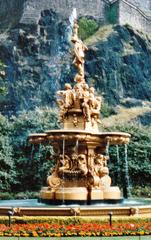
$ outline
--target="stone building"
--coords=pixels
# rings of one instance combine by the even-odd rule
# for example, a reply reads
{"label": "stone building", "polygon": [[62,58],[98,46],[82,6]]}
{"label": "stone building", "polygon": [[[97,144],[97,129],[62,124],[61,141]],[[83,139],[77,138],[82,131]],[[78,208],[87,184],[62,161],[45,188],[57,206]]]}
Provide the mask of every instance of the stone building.
{"label": "stone building", "polygon": [[63,18],[68,18],[71,13],[73,8],[76,8],[79,16],[92,16],[96,19],[103,23],[118,23],[122,25],[128,24],[135,28],[139,30],[144,31],[149,33],[151,29],[151,1],[149,0],[91,0],[57,0],[53,1],[47,0],[26,0],[24,4],[24,8],[22,16],[20,20],[20,23],[25,25],[30,24],[37,24],[40,17],[41,11],[48,9],[52,9],[52,10],[61,14]]}
{"label": "stone building", "polygon": [[149,33],[151,29],[151,0],[12,0],[10,1],[0,1],[0,27],[1,29],[10,27],[15,26],[19,23],[25,26],[31,25],[36,28],[38,23],[41,16],[41,12],[45,10],[52,10],[55,12],[60,14],[62,18],[67,19],[70,15],[73,8],[77,8],[78,16],[89,16],[93,17],[98,20],[102,23],[111,23],[128,24],[135,28]]}

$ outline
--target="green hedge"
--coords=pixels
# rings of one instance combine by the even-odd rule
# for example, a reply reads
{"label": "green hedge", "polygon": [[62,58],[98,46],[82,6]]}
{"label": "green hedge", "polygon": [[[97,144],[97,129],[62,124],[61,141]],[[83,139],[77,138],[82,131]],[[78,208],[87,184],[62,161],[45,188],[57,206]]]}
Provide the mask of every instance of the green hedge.
{"label": "green hedge", "polygon": [[[29,217],[25,216],[19,217],[13,216],[12,219],[12,224],[15,223],[31,223],[29,224],[36,223],[42,223],[46,222],[52,224],[63,224],[67,225],[72,224],[78,223],[76,224],[91,223],[96,223],[101,224],[108,223],[109,221],[109,217],[99,216],[101,217],[67,217],[69,216],[61,217],[43,216]],[[151,222],[151,217],[133,216],[119,217],[115,216],[117,217],[112,216],[112,222],[115,223],[140,223]],[[7,224],[8,222],[8,217],[2,216],[0,216],[0,224]]]}

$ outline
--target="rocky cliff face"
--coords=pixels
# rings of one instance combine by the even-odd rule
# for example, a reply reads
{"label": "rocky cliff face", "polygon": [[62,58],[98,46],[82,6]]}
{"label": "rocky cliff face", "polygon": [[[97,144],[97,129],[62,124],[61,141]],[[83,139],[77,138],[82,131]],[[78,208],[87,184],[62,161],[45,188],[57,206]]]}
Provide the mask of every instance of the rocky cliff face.
{"label": "rocky cliff face", "polygon": [[47,10],[41,13],[41,17],[38,24],[39,26],[39,32],[32,34],[30,28],[27,29],[15,28],[11,30],[8,35],[2,35],[0,46],[0,57],[5,63],[7,65],[6,72],[8,84],[8,94],[2,101],[1,111],[10,111],[15,112],[32,109],[39,106],[48,105],[54,106],[55,98],[55,93],[61,86],[63,89],[63,83],[68,80],[70,74],[66,74],[71,71],[69,67],[70,61],[68,51],[69,48],[68,35],[69,28],[66,26],[66,22],[62,22],[59,15],[51,11]]}
{"label": "rocky cliff face", "polygon": [[137,31],[134,31],[131,27],[127,26],[116,26],[112,27],[111,26],[100,29],[97,34],[86,41],[91,46],[87,55],[86,67],[87,71],[87,76],[90,82],[94,83],[95,86],[99,92],[104,92],[106,100],[111,103],[118,103],[123,102],[123,99],[129,98],[133,98],[143,100],[151,100],[151,67],[151,39],[146,35]]}
{"label": "rocky cliff face", "polygon": [[[61,19],[60,15],[48,10],[44,10],[38,23],[39,29],[38,33],[32,33],[31,29],[12,28],[7,34],[0,35],[0,58],[4,61],[7,66],[6,73],[7,71],[8,95],[4,98],[0,98],[0,108],[3,113],[15,113],[19,111],[33,109],[38,106],[55,106],[55,94],[58,89],[63,87],[65,82],[73,82],[74,70],[71,65],[72,61],[70,50],[70,45],[68,39],[68,35],[70,31],[68,22]],[[107,26],[102,28],[93,36],[86,41],[89,46],[89,50],[86,56],[86,77],[89,84],[95,86],[99,94],[103,92],[106,101],[112,104],[123,103],[123,99],[147,100],[151,100],[151,46],[151,39],[146,35],[134,30],[128,26]]]}
{"label": "rocky cliff face", "polygon": [[22,15],[25,0],[1,0],[0,3],[0,32],[3,32],[17,25]]}

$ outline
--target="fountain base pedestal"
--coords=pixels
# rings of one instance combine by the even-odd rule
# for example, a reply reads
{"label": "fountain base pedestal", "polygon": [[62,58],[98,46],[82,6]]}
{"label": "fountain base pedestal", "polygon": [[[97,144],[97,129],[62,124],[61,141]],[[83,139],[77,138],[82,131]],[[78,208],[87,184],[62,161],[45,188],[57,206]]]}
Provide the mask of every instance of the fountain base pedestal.
{"label": "fountain base pedestal", "polygon": [[40,196],[39,201],[41,202],[53,204],[57,205],[60,204],[83,204],[100,203],[104,202],[117,203],[122,201],[123,199],[121,196],[121,192],[118,187],[114,186],[110,187],[107,187],[109,188],[103,190],[95,188],[88,189],[85,187],[60,188],[56,189],[51,189],[48,187],[43,187],[41,191],[40,192]]}

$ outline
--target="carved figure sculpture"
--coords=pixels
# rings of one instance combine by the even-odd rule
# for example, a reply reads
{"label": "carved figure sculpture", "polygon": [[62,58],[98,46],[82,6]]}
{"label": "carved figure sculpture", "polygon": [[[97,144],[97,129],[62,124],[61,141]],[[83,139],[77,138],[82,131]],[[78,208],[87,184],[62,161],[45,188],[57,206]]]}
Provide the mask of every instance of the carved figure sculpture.
{"label": "carved figure sculpture", "polygon": [[78,36],[78,32],[79,26],[77,23],[76,19],[74,22],[73,29],[73,37]]}
{"label": "carved figure sculpture", "polygon": [[51,175],[47,177],[47,182],[49,187],[52,188],[56,188],[60,186],[61,182],[59,177],[58,176],[57,172],[55,170]]}
{"label": "carved figure sculpture", "polygon": [[63,104],[66,109],[70,108],[72,106],[73,102],[73,94],[71,85],[68,83],[66,83],[65,86],[65,90],[59,91],[56,93],[60,96],[63,97],[63,103],[65,104]]}
{"label": "carved figure sculpture", "polygon": [[102,98],[100,97],[92,98],[92,96],[90,100],[91,112],[91,120],[92,126],[95,126],[95,123],[97,126],[97,123],[101,123],[100,116],[100,112],[102,104]]}
{"label": "carved figure sculpture", "polygon": [[108,157],[105,156],[101,154],[97,154],[97,155],[94,162],[95,163],[94,168],[94,175],[93,173],[94,179],[94,186],[97,187],[102,188],[107,187],[111,185],[111,178],[109,176],[109,171],[107,166],[106,168],[107,164]]}
{"label": "carved figure sculpture", "polygon": [[62,153],[59,157],[59,167],[58,172],[62,172],[66,170],[70,169],[70,158],[66,155],[63,156]]}
{"label": "carved figure sculpture", "polygon": [[85,175],[89,172],[88,171],[86,159],[86,156],[84,154],[80,154],[79,156],[78,154],[78,170],[80,170],[84,176]]}
{"label": "carved figure sculpture", "polygon": [[73,37],[72,40],[73,43],[74,41],[74,53],[75,57],[73,61],[73,63],[78,70],[79,74],[83,76],[84,76],[84,58],[85,54],[84,53],[87,49],[87,48],[83,43],[81,40],[76,37]]}
{"label": "carved figure sculpture", "polygon": [[104,157],[102,154],[98,154],[95,159],[94,162],[95,166],[94,164],[94,171],[97,176],[100,176],[100,174],[104,166],[104,165],[103,161]]}
{"label": "carved figure sculpture", "polygon": [[91,121],[91,116],[89,104],[89,86],[87,84],[83,84],[83,89],[81,101],[82,103],[82,107],[84,115],[85,118],[87,122]]}
{"label": "carved figure sculpture", "polygon": [[65,86],[65,90],[59,91],[58,90],[57,95],[58,95],[63,99],[58,99],[57,102],[60,108],[60,120],[63,121],[63,120],[65,116],[65,115],[70,108],[72,107],[74,99],[72,88],[70,84],[66,83]]}
{"label": "carved figure sculpture", "polygon": [[75,127],[79,127],[78,126],[79,123],[78,118],[76,114],[73,114],[73,124]]}
{"label": "carved figure sculpture", "polygon": [[78,73],[77,73],[74,79],[75,82],[79,84],[81,84],[85,83],[85,81],[84,76],[83,76]]}
{"label": "carved figure sculpture", "polygon": [[83,76],[84,76],[84,60],[85,54],[84,52],[89,49],[87,47],[78,37],[78,31],[76,26],[77,26],[76,22],[74,25],[74,29],[73,36],[71,40],[74,44],[74,53],[75,59],[74,57],[73,63],[78,70],[79,74]]}
{"label": "carved figure sculpture", "polygon": [[77,164],[78,155],[75,153],[73,153],[71,157],[71,169],[74,170],[72,171],[77,170],[78,162]]}

